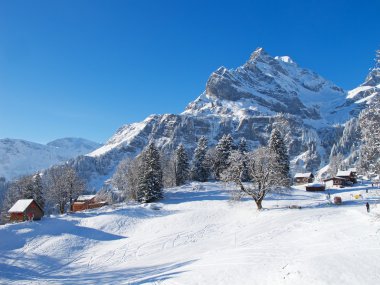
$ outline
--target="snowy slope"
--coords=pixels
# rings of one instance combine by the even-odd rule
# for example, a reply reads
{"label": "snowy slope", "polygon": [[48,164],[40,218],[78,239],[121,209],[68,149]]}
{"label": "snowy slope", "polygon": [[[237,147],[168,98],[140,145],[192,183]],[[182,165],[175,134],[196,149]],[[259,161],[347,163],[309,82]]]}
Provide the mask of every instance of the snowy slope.
{"label": "snowy slope", "polygon": [[[341,195],[345,204],[338,206],[330,205],[324,194],[310,193],[300,189],[288,194],[270,196],[263,204],[267,210],[258,212],[250,198],[239,202],[231,202],[223,184],[206,183],[185,186],[166,190],[166,197],[161,203],[144,205],[122,205],[68,215],[46,218],[38,222],[0,226],[0,284],[191,284],[333,284],[378,284],[380,280],[380,223],[376,215],[380,210],[375,207],[370,215],[366,213],[364,203],[369,200],[373,206],[379,195],[370,187],[370,193],[365,194],[366,185],[344,190],[331,190],[332,196]],[[350,194],[363,194],[364,200],[354,200]],[[302,209],[289,209],[288,205],[300,205]]]}
{"label": "snowy slope", "polygon": [[82,154],[85,154],[100,147],[100,144],[79,138],[65,138],[53,141],[45,145],[18,139],[0,139],[0,177],[4,177],[7,179],[15,178],[21,175],[30,174],[36,171],[47,168],[55,164],[63,162]]}

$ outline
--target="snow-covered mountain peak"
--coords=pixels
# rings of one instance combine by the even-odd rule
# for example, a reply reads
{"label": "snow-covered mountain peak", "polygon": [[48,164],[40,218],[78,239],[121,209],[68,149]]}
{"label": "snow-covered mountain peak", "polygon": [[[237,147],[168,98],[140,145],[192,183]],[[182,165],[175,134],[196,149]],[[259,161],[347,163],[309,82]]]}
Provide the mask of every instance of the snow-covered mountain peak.
{"label": "snow-covered mountain peak", "polygon": [[253,62],[258,60],[259,59],[264,60],[266,58],[270,57],[268,53],[261,47],[258,47],[251,55],[249,59],[249,61],[253,61]]}
{"label": "snow-covered mountain peak", "polygon": [[346,94],[342,89],[310,70],[299,67],[289,56],[272,57],[262,48],[257,48],[246,63],[235,69],[227,69],[222,66],[212,73],[207,82],[205,92],[196,100],[187,106],[185,114],[222,114],[241,118],[242,114],[253,115],[271,115],[275,113],[288,113],[308,119],[318,120],[337,112],[337,108],[345,104]]}
{"label": "snow-covered mountain peak", "polygon": [[286,63],[292,64],[296,64],[293,60],[293,59],[288,56],[276,56],[275,59]]}
{"label": "snow-covered mountain peak", "polygon": [[251,149],[265,144],[274,125],[285,131],[293,169],[313,171],[317,169],[328,160],[332,145],[336,142],[343,124],[359,113],[361,105],[354,104],[355,100],[347,100],[347,93],[342,89],[311,70],[300,67],[288,56],[273,57],[259,47],[253,53],[247,62],[236,68],[229,69],[223,66],[214,71],[208,78],[205,91],[187,106],[184,112],[180,114],[153,115],[141,122],[126,125],[119,129],[104,146],[72,163],[96,188],[99,181],[105,181],[113,174],[119,162],[128,157],[135,157],[152,140],[163,153],[170,153],[181,143],[190,151],[195,148],[197,140],[203,135],[207,138],[210,146],[214,146],[224,134],[231,133],[236,141],[244,137]]}

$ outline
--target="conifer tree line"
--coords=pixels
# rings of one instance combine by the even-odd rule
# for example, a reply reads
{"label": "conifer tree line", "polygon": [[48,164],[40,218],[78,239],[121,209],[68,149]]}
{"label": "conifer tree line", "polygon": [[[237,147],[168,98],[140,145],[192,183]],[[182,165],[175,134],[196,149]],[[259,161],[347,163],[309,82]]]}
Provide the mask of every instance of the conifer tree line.
{"label": "conifer tree line", "polygon": [[[249,151],[246,139],[242,137],[236,145],[230,133],[223,135],[214,147],[209,148],[207,139],[204,135],[198,139],[196,147],[191,156],[186,149],[183,144],[179,144],[172,154],[160,153],[152,141],[135,159],[127,158],[120,163],[112,179],[112,184],[118,189],[124,192],[125,199],[141,202],[151,202],[159,200],[163,197],[162,187],[180,186],[190,181],[204,182],[212,179],[233,182],[237,182],[241,187],[246,183],[257,183],[257,187],[263,192],[256,197],[257,203],[260,203],[268,191],[277,187],[288,187],[290,183],[290,172],[288,151],[280,131],[275,128],[271,134],[267,147],[254,151]],[[265,168],[257,166],[265,160]],[[251,188],[249,196],[252,196],[253,191]],[[258,162],[258,158],[263,159]]]}

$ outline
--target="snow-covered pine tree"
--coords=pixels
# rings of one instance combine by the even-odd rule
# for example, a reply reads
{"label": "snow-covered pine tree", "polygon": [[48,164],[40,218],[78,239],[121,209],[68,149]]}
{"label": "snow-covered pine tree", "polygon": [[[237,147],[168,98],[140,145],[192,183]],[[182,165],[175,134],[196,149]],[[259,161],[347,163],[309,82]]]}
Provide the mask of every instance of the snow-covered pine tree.
{"label": "snow-covered pine tree", "polygon": [[239,152],[242,153],[247,153],[248,151],[247,142],[245,138],[243,137],[242,137],[239,142],[238,149]]}
{"label": "snow-covered pine tree", "polygon": [[247,142],[245,138],[241,138],[238,146],[238,150],[241,155],[241,168],[242,166],[241,179],[244,183],[245,182],[249,181],[248,164],[247,162],[248,158],[247,154],[248,152]]}
{"label": "snow-covered pine tree", "polygon": [[285,186],[290,186],[290,165],[288,153],[286,145],[280,132],[276,127],[272,131],[269,142],[269,147],[270,153],[272,160],[272,166],[277,174],[281,181],[280,185]]}
{"label": "snow-covered pine tree", "polygon": [[208,142],[206,137],[205,136],[201,136],[198,141],[198,143],[196,149],[195,148],[192,164],[191,175],[193,180],[203,182],[207,181],[207,180],[209,176],[209,169],[206,161],[207,147]]}
{"label": "snow-covered pine tree", "polygon": [[19,184],[23,194],[22,194],[24,199],[35,199],[34,190],[34,181],[33,176],[24,176],[17,181]]}
{"label": "snow-covered pine tree", "polygon": [[360,126],[362,134],[362,144],[360,150],[360,155],[358,164],[360,172],[367,174],[372,173],[380,174],[380,143],[379,139],[380,135],[380,99],[376,98],[371,104],[368,108],[361,112],[359,119]]}
{"label": "snow-covered pine tree", "polygon": [[160,160],[160,156],[159,152],[152,141],[143,151],[141,154],[141,163],[139,171],[138,196],[138,201],[146,203],[154,201],[163,198],[162,187],[162,172]]}
{"label": "snow-covered pine tree", "polygon": [[184,147],[181,143],[177,148],[175,152],[175,178],[176,186],[179,186],[185,184],[188,179],[189,175],[189,161],[188,156]]}
{"label": "snow-covered pine tree", "polygon": [[232,137],[229,133],[228,135],[223,135],[223,137],[221,138],[216,146],[215,150],[215,155],[213,169],[215,173],[215,177],[216,179],[220,179],[220,175],[224,170],[228,168],[228,159],[230,155],[233,148],[233,141]]}
{"label": "snow-covered pine tree", "polygon": [[33,194],[34,192],[33,198],[38,204],[43,210],[45,205],[45,200],[43,191],[44,191],[42,180],[40,173],[37,173],[33,178]]}

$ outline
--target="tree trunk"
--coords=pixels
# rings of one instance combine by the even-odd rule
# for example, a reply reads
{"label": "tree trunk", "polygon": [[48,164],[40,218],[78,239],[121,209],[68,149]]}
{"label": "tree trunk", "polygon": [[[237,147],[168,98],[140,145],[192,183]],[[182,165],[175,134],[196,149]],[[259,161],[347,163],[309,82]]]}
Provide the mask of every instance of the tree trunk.
{"label": "tree trunk", "polygon": [[260,200],[255,200],[255,204],[256,202],[257,208],[258,210],[262,210],[262,199],[258,199]]}
{"label": "tree trunk", "polygon": [[65,211],[64,210],[65,206],[64,208],[64,204],[62,205],[61,203],[60,208],[60,213],[63,214],[64,214]]}

